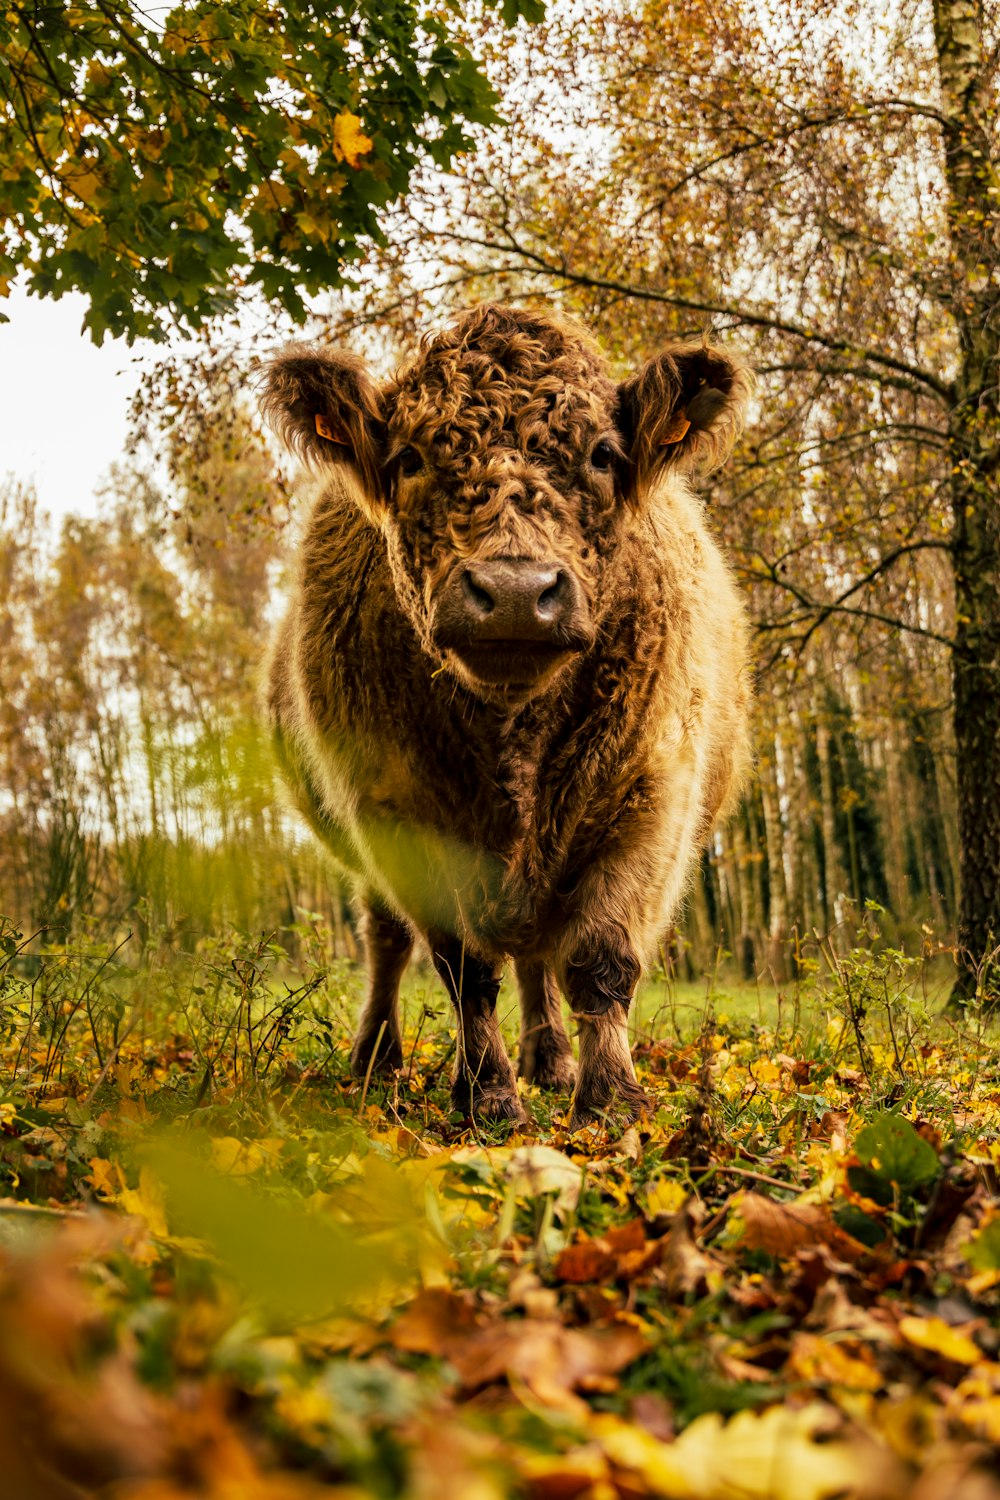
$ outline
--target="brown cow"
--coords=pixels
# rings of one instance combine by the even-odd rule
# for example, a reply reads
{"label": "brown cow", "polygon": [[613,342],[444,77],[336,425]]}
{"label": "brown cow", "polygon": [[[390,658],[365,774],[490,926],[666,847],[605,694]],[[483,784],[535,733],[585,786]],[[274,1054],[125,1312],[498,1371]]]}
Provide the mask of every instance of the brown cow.
{"label": "brown cow", "polygon": [[642,965],[678,906],[691,868],[720,811],[737,792],[747,761],[748,664],[745,613],[685,473],[721,463],[739,426],[750,378],[725,351],[703,344],[673,344],[619,385],[590,337],[572,322],[539,312],[486,304],[433,335],[393,378],[379,383],[355,356],[293,344],[266,368],[263,409],[287,445],[330,477],[305,529],[299,577],[271,656],[267,698],[280,758],[299,809],[357,882],[366,912],[369,986],[351,1059],[356,1074],[401,1066],[398,989],[416,934],[422,934],[459,1014],[454,1106],[482,1117],[524,1120],[516,1082],[494,1011],[503,963],[513,957],[521,996],[520,1076],[531,1084],[570,1088],[576,1070],[561,1014],[560,989],[579,1023],[580,1055],[574,1122],[605,1113],[634,1119],[645,1103],[630,1060],[626,1021]]}

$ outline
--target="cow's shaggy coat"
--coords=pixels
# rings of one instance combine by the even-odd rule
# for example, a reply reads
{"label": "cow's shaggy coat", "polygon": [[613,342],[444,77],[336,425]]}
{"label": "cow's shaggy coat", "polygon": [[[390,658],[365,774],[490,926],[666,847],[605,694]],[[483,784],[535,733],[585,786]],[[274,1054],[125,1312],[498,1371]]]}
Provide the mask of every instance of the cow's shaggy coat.
{"label": "cow's shaggy coat", "polygon": [[516,1082],[498,1027],[494,1005],[504,961],[514,958],[522,1004],[520,1076],[535,1084],[570,1087],[576,1070],[561,1016],[561,990],[580,1025],[576,1120],[610,1110],[633,1117],[644,1103],[630,1060],[625,1021],[642,966],[676,911],[692,866],[721,810],[734,798],[747,764],[748,641],[742,605],[685,474],[721,463],[741,420],[749,379],[737,361],[710,345],[672,345],[622,385],[614,383],[596,346],[576,324],[537,312],[492,305],[475,308],[432,337],[394,378],[379,384],[355,357],[296,345],[266,368],[263,409],[288,445],[330,477],[304,532],[297,585],[271,655],[267,700],[280,757],[297,804],[340,862],[355,874],[365,908],[370,980],[351,1060],[357,1073],[401,1065],[398,988],[416,933],[422,934],[460,1015],[454,1103],[486,1117],[523,1118]]}

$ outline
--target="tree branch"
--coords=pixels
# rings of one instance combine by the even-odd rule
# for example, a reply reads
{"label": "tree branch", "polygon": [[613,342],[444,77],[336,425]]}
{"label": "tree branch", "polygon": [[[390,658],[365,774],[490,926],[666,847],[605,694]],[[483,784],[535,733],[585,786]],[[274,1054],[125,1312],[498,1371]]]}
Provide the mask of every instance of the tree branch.
{"label": "tree branch", "polygon": [[859,357],[868,364],[898,373],[932,392],[951,407],[955,394],[952,384],[899,358],[869,348],[859,347],[850,340],[822,333],[773,314],[737,308],[722,303],[683,297],[656,289],[636,286],[610,278],[572,271],[564,265],[554,265],[543,256],[522,246],[508,231],[508,242],[505,246],[480,237],[451,230],[447,237],[480,248],[516,255],[537,267],[540,272],[568,284],[618,293],[638,301],[647,301],[728,319],[736,326],[747,326],[784,334],[829,350]]}

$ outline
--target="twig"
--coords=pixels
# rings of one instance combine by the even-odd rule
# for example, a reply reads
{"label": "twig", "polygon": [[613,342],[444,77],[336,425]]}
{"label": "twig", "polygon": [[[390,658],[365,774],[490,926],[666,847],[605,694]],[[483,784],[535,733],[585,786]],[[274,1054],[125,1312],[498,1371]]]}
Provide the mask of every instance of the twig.
{"label": "twig", "polygon": [[370,1055],[365,1075],[358,1113],[361,1114],[364,1110],[367,1093],[376,1057],[387,1026],[387,1021],[383,1020],[376,1035],[375,1043]]}

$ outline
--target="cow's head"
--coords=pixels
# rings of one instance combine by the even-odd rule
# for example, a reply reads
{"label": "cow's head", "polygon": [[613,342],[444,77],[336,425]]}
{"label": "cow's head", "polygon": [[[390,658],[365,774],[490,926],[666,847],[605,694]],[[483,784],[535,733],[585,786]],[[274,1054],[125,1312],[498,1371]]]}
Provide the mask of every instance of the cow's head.
{"label": "cow's head", "polygon": [[533,311],[490,305],[471,309],[443,331],[425,339],[415,359],[381,385],[355,357],[300,345],[288,347],[266,369],[262,408],[285,442],[313,466],[345,465],[356,483],[358,501],[384,533],[397,594],[425,649],[483,698],[515,704],[540,691],[595,638],[606,602],[602,587],[623,527],[650,498],[667,471],[721,463],[739,426],[749,380],[741,366],[720,350],[703,344],[673,344],[623,384],[615,384],[597,347],[577,325]]}

